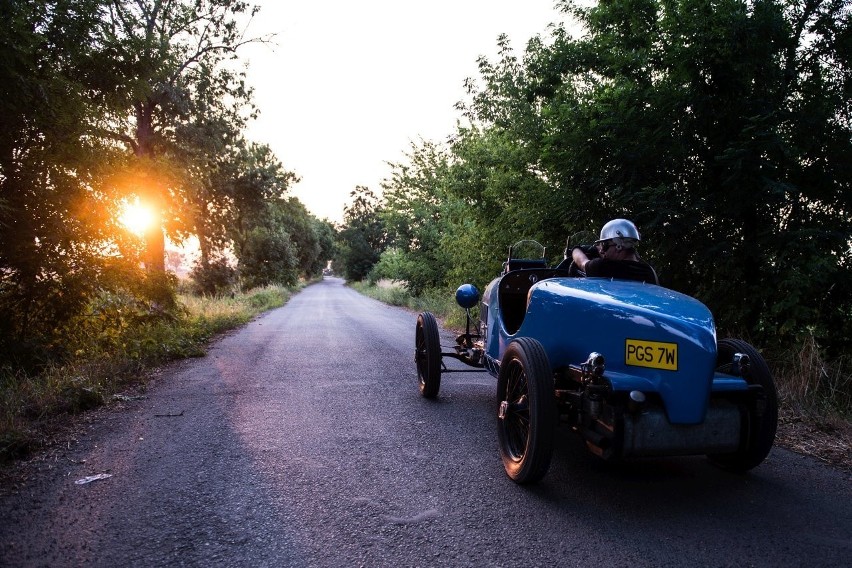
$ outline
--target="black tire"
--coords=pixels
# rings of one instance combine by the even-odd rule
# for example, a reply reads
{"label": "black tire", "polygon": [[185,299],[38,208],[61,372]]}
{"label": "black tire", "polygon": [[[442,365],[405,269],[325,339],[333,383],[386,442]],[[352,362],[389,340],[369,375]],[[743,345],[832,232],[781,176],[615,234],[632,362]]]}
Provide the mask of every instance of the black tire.
{"label": "black tire", "polygon": [[731,373],[731,363],[734,353],[741,353],[749,356],[750,362],[749,372],[746,379],[749,384],[757,384],[763,386],[764,400],[748,404],[742,415],[741,441],[738,451],[728,454],[716,454],[708,456],[711,461],[726,470],[738,472],[748,471],[763,462],[773,446],[777,427],[778,415],[778,398],[773,378],[765,361],[756,349],[744,341],[737,339],[723,339],[718,342],[717,355],[717,371]]}
{"label": "black tire", "polygon": [[507,474],[515,482],[521,484],[538,482],[545,474],[550,466],[558,417],[555,400],[553,375],[544,349],[538,341],[530,338],[519,338],[511,343],[504,354],[498,378],[498,436],[500,453]]}
{"label": "black tire", "polygon": [[423,312],[418,317],[416,326],[415,349],[415,358],[421,395],[426,398],[434,398],[438,395],[441,377],[441,347],[437,322],[432,314],[428,312]]}

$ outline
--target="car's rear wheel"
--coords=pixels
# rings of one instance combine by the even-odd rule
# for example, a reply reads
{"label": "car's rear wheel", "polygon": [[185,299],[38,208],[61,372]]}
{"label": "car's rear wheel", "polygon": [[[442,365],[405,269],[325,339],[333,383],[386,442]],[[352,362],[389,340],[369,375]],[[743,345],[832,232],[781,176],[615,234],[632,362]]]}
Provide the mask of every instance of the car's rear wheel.
{"label": "car's rear wheel", "polygon": [[748,384],[761,385],[764,394],[757,399],[749,402],[744,410],[740,446],[737,451],[727,454],[716,454],[708,456],[714,463],[727,470],[741,472],[749,470],[760,464],[767,456],[774,442],[777,427],[778,413],[778,398],[773,378],[765,361],[756,349],[744,341],[737,339],[723,339],[718,342],[717,355],[717,370],[728,374],[741,374],[738,370],[733,368],[732,360],[736,353],[747,355],[749,359],[748,373],[742,373]]}
{"label": "car's rear wheel", "polygon": [[439,333],[437,323],[433,315],[428,312],[423,312],[418,317],[416,326],[415,349],[415,355],[420,391],[424,398],[434,398],[438,395],[441,377],[441,350]]}
{"label": "car's rear wheel", "polygon": [[498,437],[501,456],[506,471],[510,478],[520,484],[537,482],[545,475],[550,465],[558,416],[555,402],[553,377],[545,351],[539,342],[530,338],[519,338],[511,343],[504,354],[498,378]]}

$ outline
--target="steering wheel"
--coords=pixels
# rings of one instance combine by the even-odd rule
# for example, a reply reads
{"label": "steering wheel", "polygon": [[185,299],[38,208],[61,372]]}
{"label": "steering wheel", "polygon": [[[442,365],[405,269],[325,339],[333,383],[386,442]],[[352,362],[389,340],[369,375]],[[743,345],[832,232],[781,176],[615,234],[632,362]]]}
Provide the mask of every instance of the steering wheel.
{"label": "steering wheel", "polygon": [[574,263],[573,259],[569,257],[560,262],[555,268],[558,270],[568,270],[568,277],[585,277],[585,273]]}
{"label": "steering wheel", "polygon": [[577,266],[576,263],[572,260],[568,269],[569,276],[574,277],[586,277],[586,273]]}
{"label": "steering wheel", "polygon": [[574,262],[572,253],[574,248],[580,248],[586,255],[590,259],[597,258],[600,256],[597,249],[594,245],[577,245],[571,249],[570,253],[566,248],[566,258],[557,265],[556,269],[567,269],[570,277],[586,277],[586,273]]}

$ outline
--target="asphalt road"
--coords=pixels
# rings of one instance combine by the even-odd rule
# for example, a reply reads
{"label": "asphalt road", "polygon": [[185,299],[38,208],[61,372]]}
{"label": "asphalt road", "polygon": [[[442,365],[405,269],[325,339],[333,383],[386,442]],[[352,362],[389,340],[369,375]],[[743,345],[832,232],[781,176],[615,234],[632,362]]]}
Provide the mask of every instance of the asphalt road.
{"label": "asphalt road", "polygon": [[[127,402],[121,410],[101,411],[74,442],[45,462],[20,491],[0,497],[0,564],[7,566],[640,566],[851,566],[852,558],[852,478],[815,461],[775,448],[765,463],[746,476],[719,471],[701,457],[643,461],[615,467],[596,461],[564,429],[549,473],[537,487],[518,487],[505,476],[497,453],[495,380],[485,373],[445,376],[438,401],[422,400],[417,388],[412,349],[416,315],[360,296],[335,279],[326,279],[295,296],[289,303],[216,342],[206,357],[168,367],[144,400]],[[80,485],[74,481],[102,472],[112,477]]]}

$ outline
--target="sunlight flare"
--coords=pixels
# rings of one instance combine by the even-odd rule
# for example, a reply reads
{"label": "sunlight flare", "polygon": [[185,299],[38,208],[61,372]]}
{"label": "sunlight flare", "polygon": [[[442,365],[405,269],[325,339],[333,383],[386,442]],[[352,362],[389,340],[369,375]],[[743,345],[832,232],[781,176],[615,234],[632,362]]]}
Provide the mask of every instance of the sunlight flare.
{"label": "sunlight flare", "polygon": [[131,201],[125,201],[122,207],[119,221],[131,232],[139,236],[144,235],[150,228],[154,221],[154,214],[151,208],[146,205],[141,203],[138,197]]}

